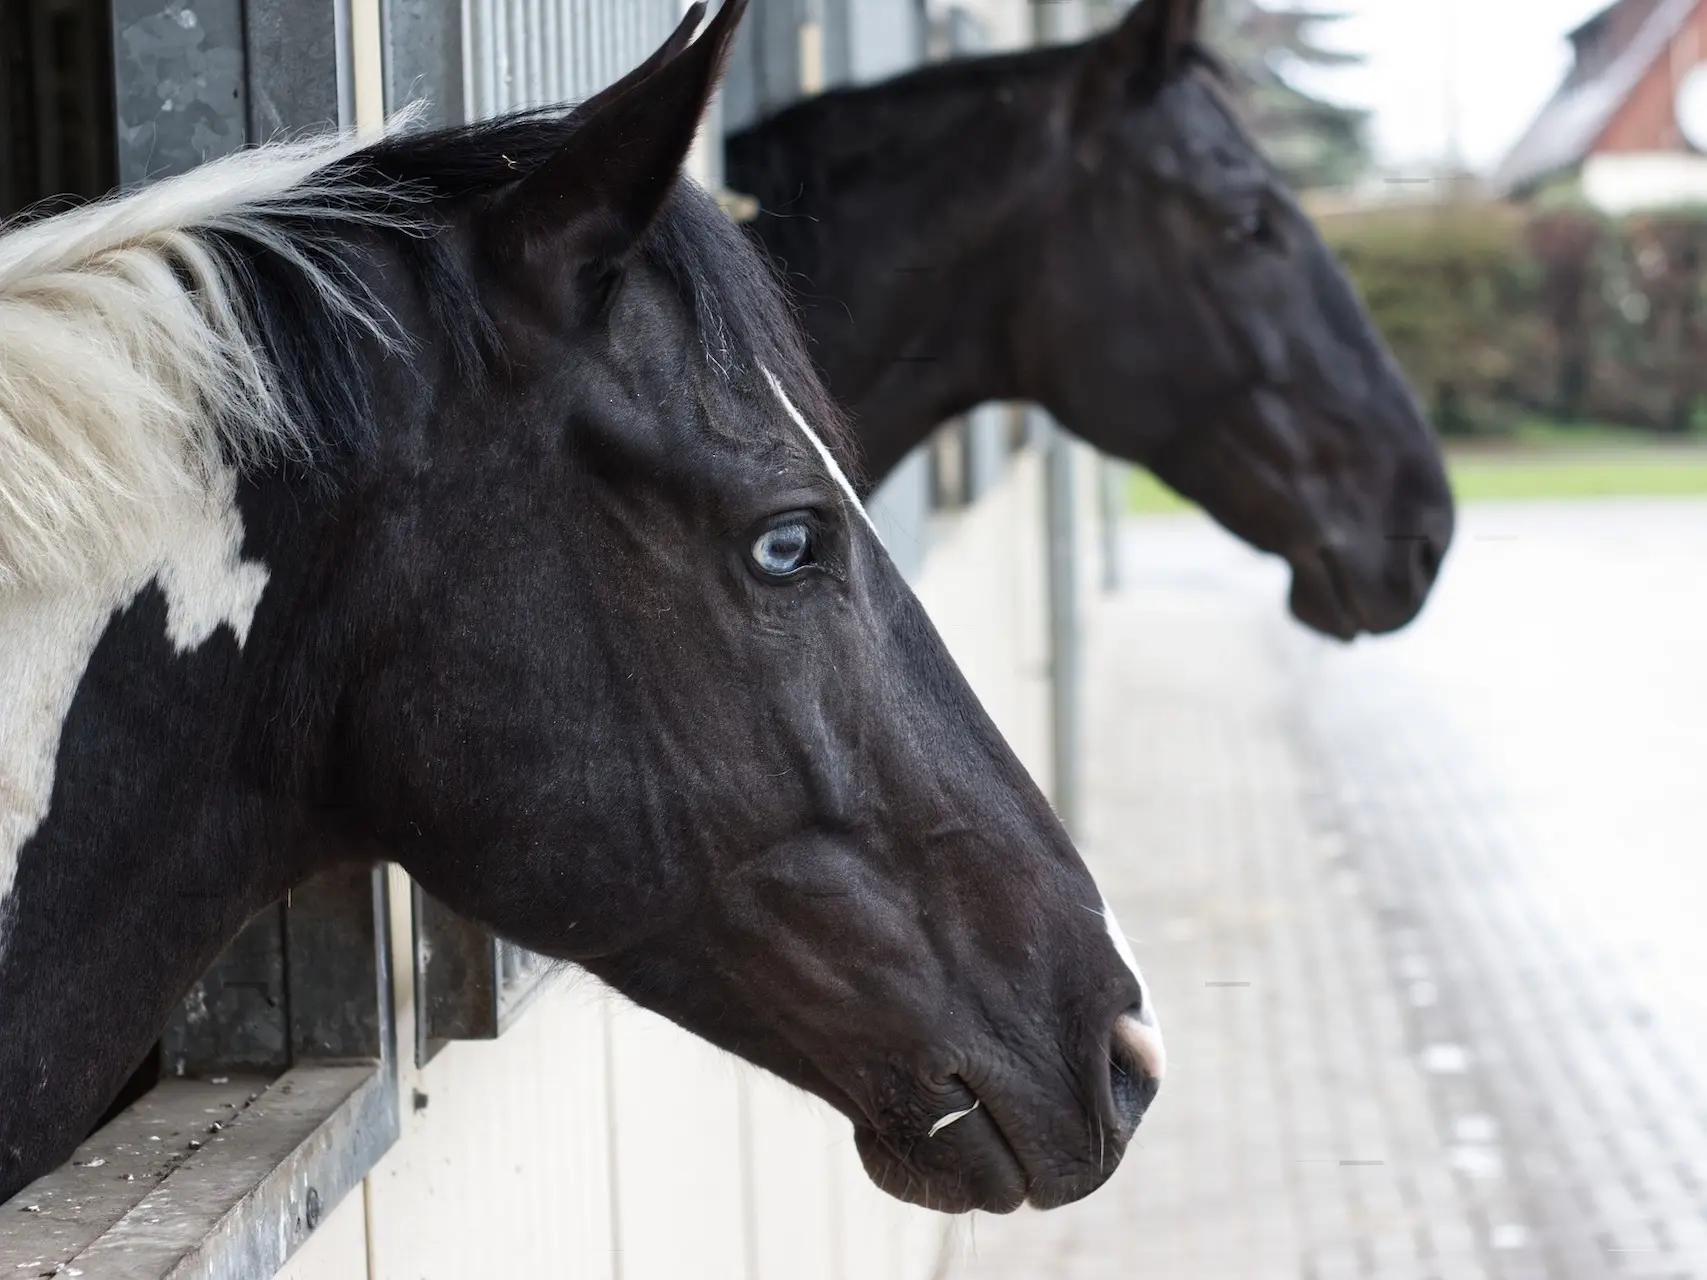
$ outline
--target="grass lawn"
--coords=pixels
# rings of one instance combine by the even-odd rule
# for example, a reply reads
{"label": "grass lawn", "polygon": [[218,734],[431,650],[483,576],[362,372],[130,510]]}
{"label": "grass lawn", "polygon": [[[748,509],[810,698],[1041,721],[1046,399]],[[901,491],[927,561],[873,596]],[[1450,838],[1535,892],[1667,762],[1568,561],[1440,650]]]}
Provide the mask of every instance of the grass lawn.
{"label": "grass lawn", "polygon": [[[1644,433],[1609,427],[1591,426],[1562,428],[1546,423],[1521,428],[1508,440],[1485,443],[1451,443],[1448,447],[1448,463],[1455,493],[1461,502],[1660,496],[1707,496],[1707,442],[1698,438],[1672,443]],[[1190,507],[1146,472],[1133,470],[1130,482],[1130,507],[1137,515],[1184,511]]]}
{"label": "grass lawn", "polygon": [[1707,496],[1707,448],[1651,448],[1641,451],[1614,450],[1553,455],[1522,452],[1450,451],[1448,460],[1454,491],[1461,502],[1614,497],[1670,496]]}
{"label": "grass lawn", "polygon": [[1191,510],[1193,506],[1165,486],[1149,472],[1133,467],[1129,472],[1129,506],[1132,514],[1170,514]]}

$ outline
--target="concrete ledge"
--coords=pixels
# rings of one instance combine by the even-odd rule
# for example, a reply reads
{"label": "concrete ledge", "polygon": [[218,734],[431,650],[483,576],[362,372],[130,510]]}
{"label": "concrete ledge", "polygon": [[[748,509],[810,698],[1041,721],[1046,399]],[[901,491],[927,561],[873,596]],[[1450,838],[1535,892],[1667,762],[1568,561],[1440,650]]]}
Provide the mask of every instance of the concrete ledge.
{"label": "concrete ledge", "polygon": [[38,1180],[0,1208],[0,1275],[89,1276],[91,1280],[228,1280],[273,1275],[396,1139],[399,1125],[396,1091],[389,1070],[377,1061],[301,1066],[274,1080],[234,1076],[219,1082],[166,1080],[80,1147],[68,1164]]}

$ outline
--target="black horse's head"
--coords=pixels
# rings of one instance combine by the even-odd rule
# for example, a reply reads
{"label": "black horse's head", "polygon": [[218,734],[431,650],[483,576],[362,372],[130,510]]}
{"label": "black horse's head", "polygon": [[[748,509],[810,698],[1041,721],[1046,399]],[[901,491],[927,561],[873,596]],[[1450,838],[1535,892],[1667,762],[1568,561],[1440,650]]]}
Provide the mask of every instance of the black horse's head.
{"label": "black horse's head", "polygon": [[1294,572],[1293,611],[1305,623],[1341,638],[1402,627],[1421,608],[1452,535],[1453,506],[1435,438],[1346,278],[1282,181],[1246,133],[1197,36],[1201,0],[1140,0],[1117,29],[1083,44],[939,63],[875,85],[833,91],[790,108],[730,139],[730,181],[760,200],[753,230],[796,285],[817,356],[834,393],[853,411],[875,482],[944,420],[987,400],[1040,400],[1069,429],[1112,455],[1146,466],[1245,540],[1288,559]]}
{"label": "black horse's head", "polygon": [[1453,504],[1436,441],[1409,388],[1331,253],[1270,164],[1245,133],[1196,40],[1200,0],[1142,0],[1117,29],[1080,47],[1058,125],[1068,134],[1051,199],[1053,231],[1039,239],[1037,306],[1022,312],[1015,346],[1054,413],[1110,453],[1139,461],[1246,541],[1285,557],[1293,568],[1292,610],[1304,623],[1339,637],[1397,629],[1418,613],[1453,533]]}
{"label": "black horse's head", "polygon": [[636,1001],[831,1102],[853,1120],[869,1172],[887,1191],[946,1210],[1063,1204],[1107,1178],[1157,1086],[1161,1046],[1140,982],[1095,886],[1047,803],[991,724],[877,539],[836,462],[837,424],[772,276],[703,192],[676,180],[743,3],[731,0],[697,42],[681,34],[651,62],[567,119],[539,116],[382,145],[366,159],[394,191],[445,198],[445,224],[397,251],[429,266],[392,306],[415,338],[414,357],[377,389],[383,430],[338,544],[340,596],[323,607],[359,658],[336,712],[342,802],[435,896],[529,948],[581,964]]}

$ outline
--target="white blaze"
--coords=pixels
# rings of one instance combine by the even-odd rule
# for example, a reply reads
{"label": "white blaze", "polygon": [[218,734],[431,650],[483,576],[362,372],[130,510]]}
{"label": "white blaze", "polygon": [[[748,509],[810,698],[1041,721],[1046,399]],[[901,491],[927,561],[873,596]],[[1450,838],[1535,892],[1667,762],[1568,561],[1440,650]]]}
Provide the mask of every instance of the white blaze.
{"label": "white blaze", "polygon": [[205,504],[187,503],[173,520],[162,523],[167,532],[149,563],[84,576],[76,581],[53,581],[0,591],[0,952],[4,946],[7,924],[6,905],[16,878],[21,850],[49,815],[62,729],[91,657],[113,614],[131,603],[150,582],[158,582],[168,604],[167,634],[177,653],[188,653],[203,644],[221,624],[229,627],[243,645],[269,576],[263,565],[241,560],[243,528],[235,500],[235,477],[222,475]]}
{"label": "white blaze", "polygon": [[780,383],[772,373],[761,367],[765,377],[793,422],[809,441],[836,483],[870,529],[881,539],[855,489],[829,449],[789,398]]}
{"label": "white blaze", "polygon": [[1141,1004],[1136,1015],[1124,1015],[1117,1023],[1116,1032],[1153,1077],[1159,1081],[1165,1073],[1166,1055],[1161,1033],[1149,990],[1127,937],[1121,929],[1112,908],[1104,898],[1101,912],[1108,935],[1117,953],[1132,973],[1139,987]]}

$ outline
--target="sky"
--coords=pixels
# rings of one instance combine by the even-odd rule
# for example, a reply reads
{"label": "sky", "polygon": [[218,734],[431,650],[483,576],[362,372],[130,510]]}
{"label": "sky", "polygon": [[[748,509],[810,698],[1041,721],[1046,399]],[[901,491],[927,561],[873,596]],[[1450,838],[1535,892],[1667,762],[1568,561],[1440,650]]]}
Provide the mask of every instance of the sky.
{"label": "sky", "polygon": [[1608,0],[1271,0],[1275,7],[1317,8],[1348,13],[1346,20],[1318,28],[1321,43],[1367,55],[1363,67],[1314,73],[1298,85],[1333,99],[1374,109],[1373,140],[1379,160],[1394,167],[1431,166],[1447,157],[1451,112],[1448,85],[1456,98],[1463,158],[1478,172],[1491,169],[1515,141],[1558,84],[1571,59],[1565,33],[1605,5]]}

